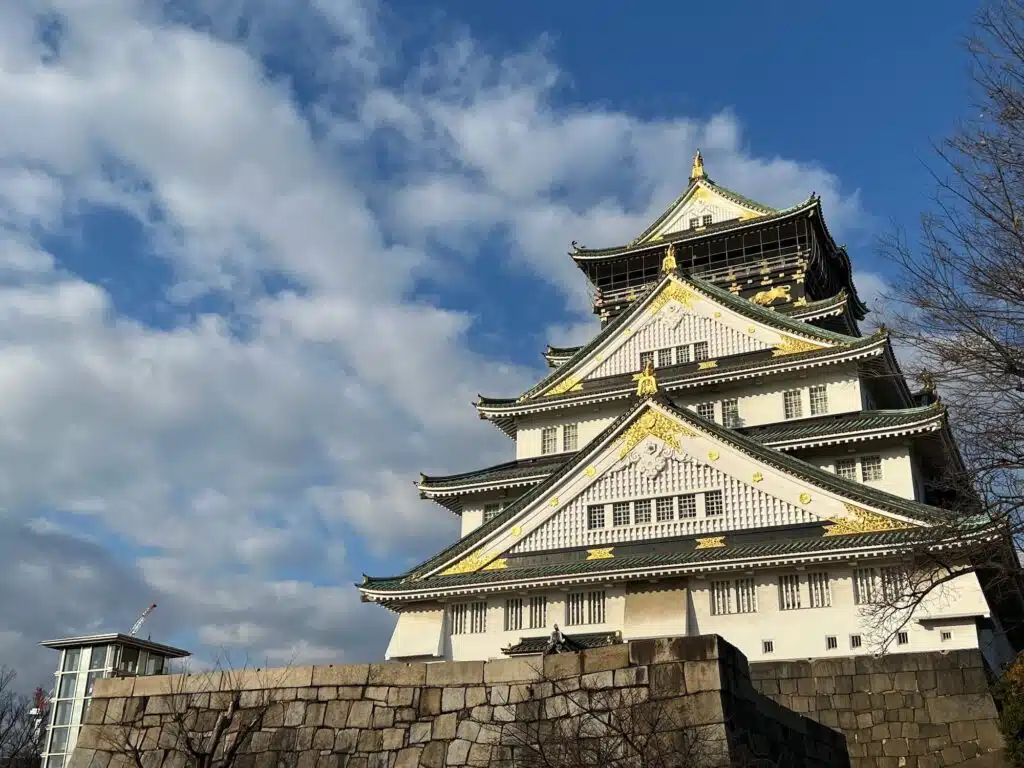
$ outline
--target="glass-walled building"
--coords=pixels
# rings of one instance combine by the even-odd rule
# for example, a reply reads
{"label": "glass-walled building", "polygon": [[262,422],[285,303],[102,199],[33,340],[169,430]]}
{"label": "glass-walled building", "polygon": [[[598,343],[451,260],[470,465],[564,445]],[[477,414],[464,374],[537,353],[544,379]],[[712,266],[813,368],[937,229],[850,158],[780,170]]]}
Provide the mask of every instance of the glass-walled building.
{"label": "glass-walled building", "polygon": [[124,676],[158,675],[165,673],[169,660],[190,655],[188,651],[122,634],[107,634],[60,639],[43,642],[42,646],[60,651],[60,660],[57,669],[48,712],[48,728],[43,747],[43,768],[62,768],[70,757],[91,700],[96,681],[105,677]]}

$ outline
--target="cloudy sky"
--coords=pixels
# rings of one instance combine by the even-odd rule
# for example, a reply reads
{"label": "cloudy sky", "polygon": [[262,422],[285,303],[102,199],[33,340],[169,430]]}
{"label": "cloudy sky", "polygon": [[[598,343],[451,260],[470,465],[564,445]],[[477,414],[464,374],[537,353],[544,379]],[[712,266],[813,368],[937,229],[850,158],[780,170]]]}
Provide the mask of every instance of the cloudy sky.
{"label": "cloudy sky", "polygon": [[771,205],[788,205],[819,192],[832,230],[853,249],[861,290],[870,301],[887,275],[871,254],[871,239],[893,222],[912,227],[928,193],[928,141],[940,137],[966,105],[963,59],[957,48],[969,8],[931,3],[929,39],[901,39],[914,11],[859,4],[844,17],[800,1],[787,14],[688,11],[681,3],[477,2],[338,0],[23,0],[0,3],[0,653],[0,662],[20,669],[24,685],[46,684],[53,658],[37,641],[76,633],[125,630],[147,604],[160,604],[145,632],[209,658],[222,651],[261,663],[380,658],[394,619],[382,608],[360,605],[353,584],[363,572],[387,576],[427,556],[456,535],[456,522],[444,508],[417,499],[416,474],[463,471],[512,457],[512,444],[471,409],[476,393],[516,395],[540,377],[544,344],[577,342],[594,331],[584,281],[565,254],[570,240],[607,246],[633,238],[685,185],[693,152],[699,145],[714,179]]}

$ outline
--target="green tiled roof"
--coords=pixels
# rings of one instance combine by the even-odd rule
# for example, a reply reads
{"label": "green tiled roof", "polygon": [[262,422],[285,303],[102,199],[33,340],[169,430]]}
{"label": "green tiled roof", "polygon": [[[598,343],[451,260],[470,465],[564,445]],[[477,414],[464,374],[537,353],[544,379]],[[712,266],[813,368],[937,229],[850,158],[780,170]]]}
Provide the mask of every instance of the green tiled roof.
{"label": "green tiled roof", "polygon": [[[822,487],[853,501],[923,522],[940,519],[940,511],[932,507],[845,479],[794,457],[765,446],[758,442],[687,411],[678,409],[660,394],[640,400],[607,427],[591,444],[601,445],[614,434],[651,400],[675,415],[682,421],[705,431],[756,459]],[[589,458],[590,452],[585,450],[577,453],[544,481],[533,487],[491,520],[400,577],[391,577],[383,581],[398,581],[419,578],[473,549],[493,532],[515,518],[524,508],[549,493],[549,489]],[[435,583],[435,579],[448,577],[432,577],[429,582],[424,581],[421,585],[426,587]]]}
{"label": "green tiled roof", "polygon": [[[584,650],[623,643],[620,632],[596,632],[595,633],[563,634],[567,646],[574,649]],[[518,643],[502,649],[502,653],[511,656],[541,653],[545,651],[550,639],[550,635],[530,637],[521,637]]]}
{"label": "green tiled roof", "polygon": [[420,487],[426,489],[462,484],[476,484],[515,480],[549,474],[571,458],[573,453],[561,453],[527,459],[515,460],[468,472],[443,476],[421,476]]}

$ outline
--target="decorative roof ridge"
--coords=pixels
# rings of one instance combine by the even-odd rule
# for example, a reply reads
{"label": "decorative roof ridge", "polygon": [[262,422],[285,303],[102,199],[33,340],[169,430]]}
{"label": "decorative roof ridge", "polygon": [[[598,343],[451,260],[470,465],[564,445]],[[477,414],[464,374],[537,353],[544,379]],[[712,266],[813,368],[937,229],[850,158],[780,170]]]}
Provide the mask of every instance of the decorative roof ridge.
{"label": "decorative roof ridge", "polygon": [[492,519],[432,557],[396,578],[406,579],[424,576],[473,548],[482,540],[510,521],[527,506],[548,493],[550,488],[576,467],[584,463],[594,451],[609,440],[642,410],[653,403],[689,426],[697,427],[746,454],[784,471],[804,478],[841,496],[926,524],[939,511],[933,507],[846,479],[796,458],[767,447],[748,437],[721,426],[687,410],[677,408],[661,391],[638,400],[560,468],[510,504]]}
{"label": "decorative roof ridge", "polygon": [[462,478],[477,475],[483,472],[510,469],[526,468],[530,466],[529,461],[539,465],[554,463],[558,460],[566,461],[578,452],[570,451],[552,454],[544,454],[540,456],[523,459],[515,459],[467,472],[430,476],[421,472],[419,480],[415,481],[418,486],[441,481],[456,481]]}

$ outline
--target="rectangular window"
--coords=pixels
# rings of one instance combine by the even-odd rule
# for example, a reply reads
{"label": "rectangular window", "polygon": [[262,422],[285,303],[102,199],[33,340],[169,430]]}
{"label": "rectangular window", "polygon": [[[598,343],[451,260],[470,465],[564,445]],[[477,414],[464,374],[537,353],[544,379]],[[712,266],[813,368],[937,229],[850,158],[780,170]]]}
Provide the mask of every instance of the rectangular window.
{"label": "rectangular window", "polygon": [[675,516],[674,513],[673,497],[663,497],[655,500],[656,508],[656,522],[664,522],[673,520]]}
{"label": "rectangular window", "polygon": [[881,583],[882,597],[885,602],[890,603],[895,601],[906,594],[909,588],[909,580],[905,572],[901,569],[897,567],[887,567],[881,569]]}
{"label": "rectangular window", "polygon": [[838,476],[848,480],[857,481],[857,462],[855,458],[845,458],[835,460],[835,471]]}
{"label": "rectangular window", "polygon": [[907,631],[901,631],[897,633],[897,645],[905,645],[909,644],[909,635]]}
{"label": "rectangular window", "polygon": [[699,224],[699,217],[691,217],[689,220],[689,229],[696,229]]}
{"label": "rectangular window", "polygon": [[730,399],[722,401],[722,422],[725,427],[732,428],[740,427],[740,418],[738,404],[738,399]]}
{"label": "rectangular window", "polygon": [[827,650],[833,650],[837,649],[838,645],[837,636],[826,636],[825,640],[826,640],[825,646]]}
{"label": "rectangular window", "polygon": [[566,424],[563,428],[563,451],[576,451],[578,448],[578,424]]}
{"label": "rectangular window", "polygon": [[486,633],[486,621],[487,603],[479,602],[454,604],[451,608],[452,635],[473,634]]}
{"label": "rectangular window", "polygon": [[940,632],[941,641],[944,642],[952,640],[952,631],[948,630],[944,630]]}
{"label": "rectangular window", "polygon": [[661,368],[671,366],[672,364],[672,348],[665,348],[657,350],[657,367]]}
{"label": "rectangular window", "polygon": [[715,408],[714,403],[701,403],[696,406],[696,411],[697,415],[709,421],[715,421]]}
{"label": "rectangular window", "polygon": [[590,624],[602,624],[605,620],[605,591],[592,591],[588,593],[588,618]]}
{"label": "rectangular window", "polygon": [[501,503],[492,503],[484,506],[483,514],[484,522],[488,522],[501,513],[503,506]]}
{"label": "rectangular window", "polygon": [[696,342],[693,346],[693,355],[694,361],[701,361],[709,359],[709,347],[708,342],[704,341]]}
{"label": "rectangular window", "polygon": [[713,216],[710,214],[704,214],[702,218],[702,225],[706,227],[710,225],[713,220]]}
{"label": "rectangular window", "polygon": [[648,362],[653,365],[655,353],[652,349],[651,351],[640,352],[640,370],[646,368]]}
{"label": "rectangular window", "polygon": [[880,456],[866,456],[861,458],[861,473],[863,482],[878,481],[882,480],[882,462]]}
{"label": "rectangular window", "polygon": [[801,390],[791,390],[784,393],[784,417],[787,419],[802,418],[802,394]]}
{"label": "rectangular window", "polygon": [[651,500],[639,500],[634,502],[634,523],[638,525],[643,524],[647,524],[651,522]]}
{"label": "rectangular window", "polygon": [[547,596],[535,596],[530,598],[530,629],[544,628],[547,626]]}
{"label": "rectangular window", "polygon": [[811,415],[823,415],[828,413],[827,387],[823,385],[810,387],[810,409]]}
{"label": "rectangular window", "polygon": [[857,649],[861,648],[862,644],[862,639],[861,635],[857,634],[850,635],[850,645],[851,649]]}
{"label": "rectangular window", "polygon": [[557,437],[558,429],[554,426],[542,428],[541,441],[541,450],[542,454],[554,454],[557,450]]}
{"label": "rectangular window", "polygon": [[523,623],[523,600],[520,598],[514,598],[505,600],[504,621],[504,631],[517,631],[522,629]]}
{"label": "rectangular window", "polygon": [[745,578],[736,580],[736,600],[738,613],[757,613],[757,595],[755,582],[753,578]]}
{"label": "rectangular window", "polygon": [[630,524],[630,502],[617,502],[612,504],[613,526],[624,526]]}
{"label": "rectangular window", "polygon": [[77,672],[79,667],[81,654],[81,649],[71,649],[64,651],[62,670],[66,672]]}
{"label": "rectangular window", "polygon": [[862,605],[872,604],[875,600],[876,586],[877,575],[875,569],[871,568],[864,568],[854,570],[854,590],[855,604]]}
{"label": "rectangular window", "polygon": [[676,346],[676,355],[675,362],[677,365],[691,362],[691,354],[689,345]]}
{"label": "rectangular window", "polygon": [[715,581],[711,583],[711,611],[712,615],[727,615],[733,613],[732,596],[732,583],[728,581]]}
{"label": "rectangular window", "polygon": [[709,491],[704,494],[704,506],[705,516],[717,516],[722,514],[724,508],[723,503],[722,491]]}
{"label": "rectangular window", "polygon": [[691,518],[695,518],[697,514],[696,494],[686,494],[678,497],[679,503],[679,515],[680,519]]}
{"label": "rectangular window", "polygon": [[829,575],[827,572],[817,572],[808,574],[808,579],[810,598],[810,604],[812,608],[831,607],[831,593]]}
{"label": "rectangular window", "polygon": [[799,574],[782,575],[779,580],[780,600],[780,610],[794,610],[801,608],[800,591],[800,578]]}
{"label": "rectangular window", "polygon": [[589,624],[599,624],[604,622],[605,608],[605,593],[601,591],[570,593],[567,596],[566,625],[575,626]]}
{"label": "rectangular window", "polygon": [[774,652],[774,645],[773,640],[762,640],[762,650],[763,654],[770,654]]}
{"label": "rectangular window", "polygon": [[594,530],[604,528],[606,524],[605,509],[605,505],[591,505],[587,507],[587,524],[588,530]]}

